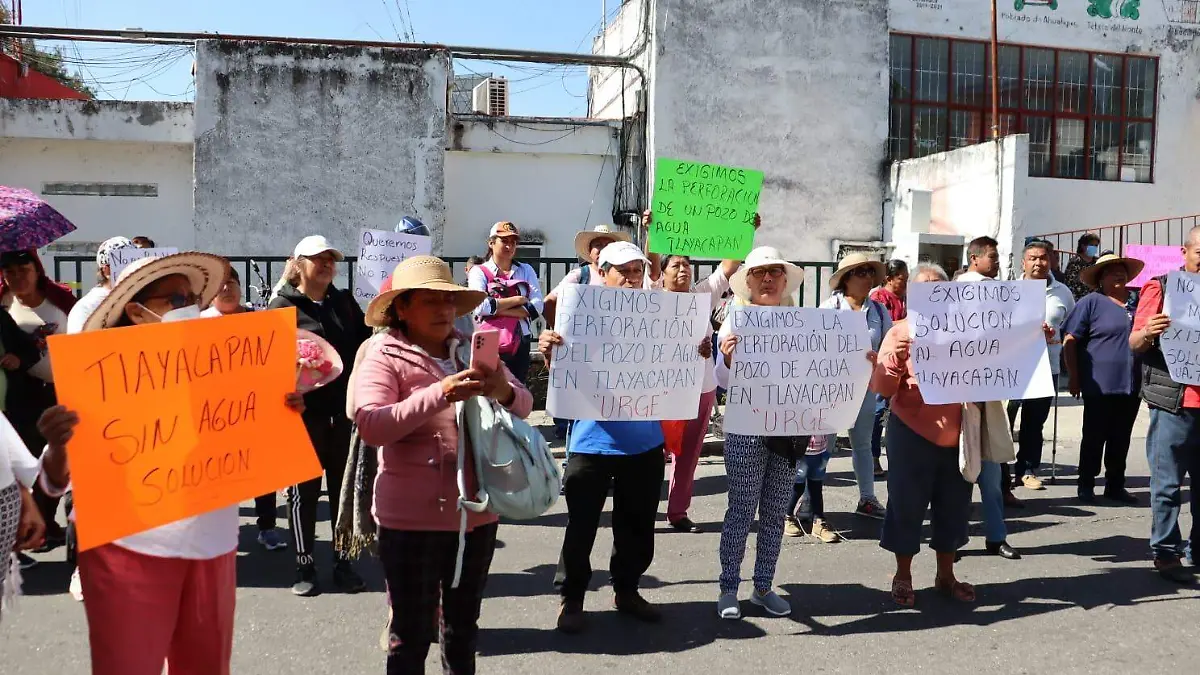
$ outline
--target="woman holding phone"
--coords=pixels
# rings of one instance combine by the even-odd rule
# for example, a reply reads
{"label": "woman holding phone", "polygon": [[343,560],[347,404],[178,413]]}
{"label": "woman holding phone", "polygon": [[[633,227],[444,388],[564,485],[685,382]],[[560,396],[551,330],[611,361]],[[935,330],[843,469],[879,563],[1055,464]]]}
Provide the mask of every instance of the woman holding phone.
{"label": "woman holding phone", "polygon": [[[469,348],[454,327],[455,318],[470,312],[486,299],[485,293],[455,285],[449,265],[434,256],[419,256],[403,261],[392,275],[390,289],[378,295],[367,308],[366,324],[387,328],[387,332],[370,342],[355,375],[355,418],[364,443],[381,449],[372,510],[378,525],[379,551],[392,608],[388,644],[387,673],[423,673],[428,651],[440,627],[443,662],[447,672],[474,673],[480,608],[496,542],[498,519],[493,513],[466,512],[466,534],[460,551],[459,530],[462,513],[453,506],[459,498],[458,473],[459,432],[454,404],[482,394],[523,418],[532,411],[532,396],[515,376],[488,351],[487,336],[480,337],[480,347]],[[463,474],[469,495],[479,490],[470,454],[464,458]],[[459,555],[463,562],[460,585],[452,587]],[[470,349],[474,349],[477,367],[470,366]]]}

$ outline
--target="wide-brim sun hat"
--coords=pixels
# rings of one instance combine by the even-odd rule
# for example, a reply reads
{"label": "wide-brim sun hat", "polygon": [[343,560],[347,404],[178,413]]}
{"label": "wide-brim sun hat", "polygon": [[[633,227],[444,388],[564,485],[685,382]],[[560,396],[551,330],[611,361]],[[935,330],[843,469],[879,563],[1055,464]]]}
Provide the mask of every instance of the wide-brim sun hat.
{"label": "wide-brim sun hat", "polygon": [[1098,258],[1095,263],[1081,271],[1079,277],[1082,282],[1092,289],[1097,289],[1099,285],[1099,278],[1104,268],[1116,264],[1124,264],[1129,280],[1134,279],[1145,268],[1145,263],[1139,259],[1121,257],[1115,254],[1108,254]]}
{"label": "wide-brim sun hat", "polygon": [[876,285],[882,284],[886,277],[887,268],[882,262],[869,258],[865,253],[851,253],[842,258],[835,273],[830,277],[829,286],[832,290],[837,290],[844,275],[860,267],[868,266],[872,268],[874,272]]}
{"label": "wide-brim sun hat", "polygon": [[220,291],[226,280],[230,266],[226,259],[212,254],[197,252],[184,252],[157,258],[143,258],[135,261],[123,269],[109,294],[86,321],[83,332],[114,327],[121,320],[127,304],[146,287],[162,278],[174,275],[183,275],[191,281],[192,290],[199,298],[199,304],[203,307],[210,305]]}
{"label": "wide-brim sun hat", "polygon": [[621,231],[610,225],[598,225],[594,229],[581,231],[576,234],[574,241],[574,247],[579,258],[586,262],[590,262],[590,256],[591,244],[595,239],[604,238],[615,241],[631,242],[632,238],[629,234]]}
{"label": "wide-brim sun hat", "polygon": [[745,302],[750,300],[750,291],[747,280],[747,276],[752,269],[779,265],[784,267],[787,275],[787,283],[782,297],[787,298],[793,295],[802,285],[804,278],[804,271],[799,267],[783,258],[776,248],[768,246],[761,246],[752,250],[747,256],[743,264],[730,279],[730,286],[735,295]]}
{"label": "wide-brim sun hat", "polygon": [[366,312],[366,324],[375,327],[385,327],[389,325],[388,309],[399,294],[412,290],[448,291],[455,294],[456,317],[460,317],[471,312],[487,298],[487,293],[466,288],[455,283],[450,267],[446,262],[434,256],[415,256],[402,261],[395,269],[390,277],[390,289],[378,294],[368,305]]}

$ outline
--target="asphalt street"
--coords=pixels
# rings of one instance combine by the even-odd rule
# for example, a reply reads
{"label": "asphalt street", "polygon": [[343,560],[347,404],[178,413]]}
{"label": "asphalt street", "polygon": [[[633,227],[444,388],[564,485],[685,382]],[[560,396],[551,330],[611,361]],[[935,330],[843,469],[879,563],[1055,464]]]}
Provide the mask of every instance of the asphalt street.
{"label": "asphalt street", "polygon": [[[1172,585],[1150,571],[1147,541],[1150,526],[1144,446],[1146,415],[1143,409],[1130,457],[1130,488],[1142,499],[1140,506],[1083,505],[1074,499],[1080,408],[1066,404],[1059,413],[1059,480],[1041,493],[1018,489],[1028,508],[1009,511],[1009,541],[1025,555],[1019,562],[984,556],[976,503],[970,543],[959,569],[961,578],[976,585],[979,600],[973,607],[955,604],[932,592],[933,556],[923,551],[914,564],[918,607],[902,611],[889,601],[892,559],[877,543],[879,523],[853,516],[857,495],[846,453],[831,462],[826,500],[831,522],[847,537],[841,544],[821,544],[810,538],[785,540],[776,581],[796,611],[789,619],[770,618],[744,601],[744,621],[721,621],[715,614],[718,536],[725,505],[724,467],[719,457],[705,458],[699,468],[692,517],[707,529],[703,534],[677,534],[660,527],[655,561],[644,584],[646,597],[665,608],[665,621],[656,627],[635,623],[612,612],[606,573],[596,572],[587,602],[592,625],[586,634],[569,638],[553,631],[558,603],[550,583],[566,518],[563,503],[535,522],[503,525],[481,621],[479,672],[512,674],[675,673],[1068,673],[1187,672],[1200,642],[1200,590]],[[368,559],[358,563],[371,591],[357,595],[330,593],[306,600],[290,595],[293,557],[287,552],[266,553],[254,543],[253,507],[243,508],[234,673],[275,675],[384,672],[384,655],[377,646],[386,610],[378,562]],[[88,672],[87,634],[83,608],[66,593],[70,571],[60,550],[39,556],[43,563],[27,573],[26,595],[0,625],[0,674],[9,675]],[[606,529],[597,540],[592,563],[603,571],[612,541]],[[319,530],[318,562],[330,559],[328,525]],[[753,565],[753,535],[742,574],[748,577]],[[440,672],[434,646],[427,672]]]}

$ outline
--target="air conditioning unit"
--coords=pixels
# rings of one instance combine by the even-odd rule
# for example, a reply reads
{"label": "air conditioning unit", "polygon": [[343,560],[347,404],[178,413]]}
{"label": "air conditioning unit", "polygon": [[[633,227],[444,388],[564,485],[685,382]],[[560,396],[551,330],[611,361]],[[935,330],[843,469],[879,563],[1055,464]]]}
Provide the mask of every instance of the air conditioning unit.
{"label": "air conditioning unit", "polygon": [[478,114],[502,117],[508,116],[509,107],[508,100],[508,82],[506,78],[488,77],[473,88],[473,111]]}

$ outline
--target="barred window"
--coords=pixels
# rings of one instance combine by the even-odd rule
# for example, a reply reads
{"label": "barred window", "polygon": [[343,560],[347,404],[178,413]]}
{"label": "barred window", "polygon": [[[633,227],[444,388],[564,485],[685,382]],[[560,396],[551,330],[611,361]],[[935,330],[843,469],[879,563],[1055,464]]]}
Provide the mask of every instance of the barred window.
{"label": "barred window", "polygon": [[[1030,172],[1032,176],[1134,182],[1153,182],[1158,60],[1154,57],[1101,53],[1006,44],[999,47],[999,101],[1001,134],[1026,133],[1030,135]],[[979,143],[991,137],[991,55],[987,42],[892,34],[890,54],[890,100],[888,149],[891,160],[919,157]]]}

